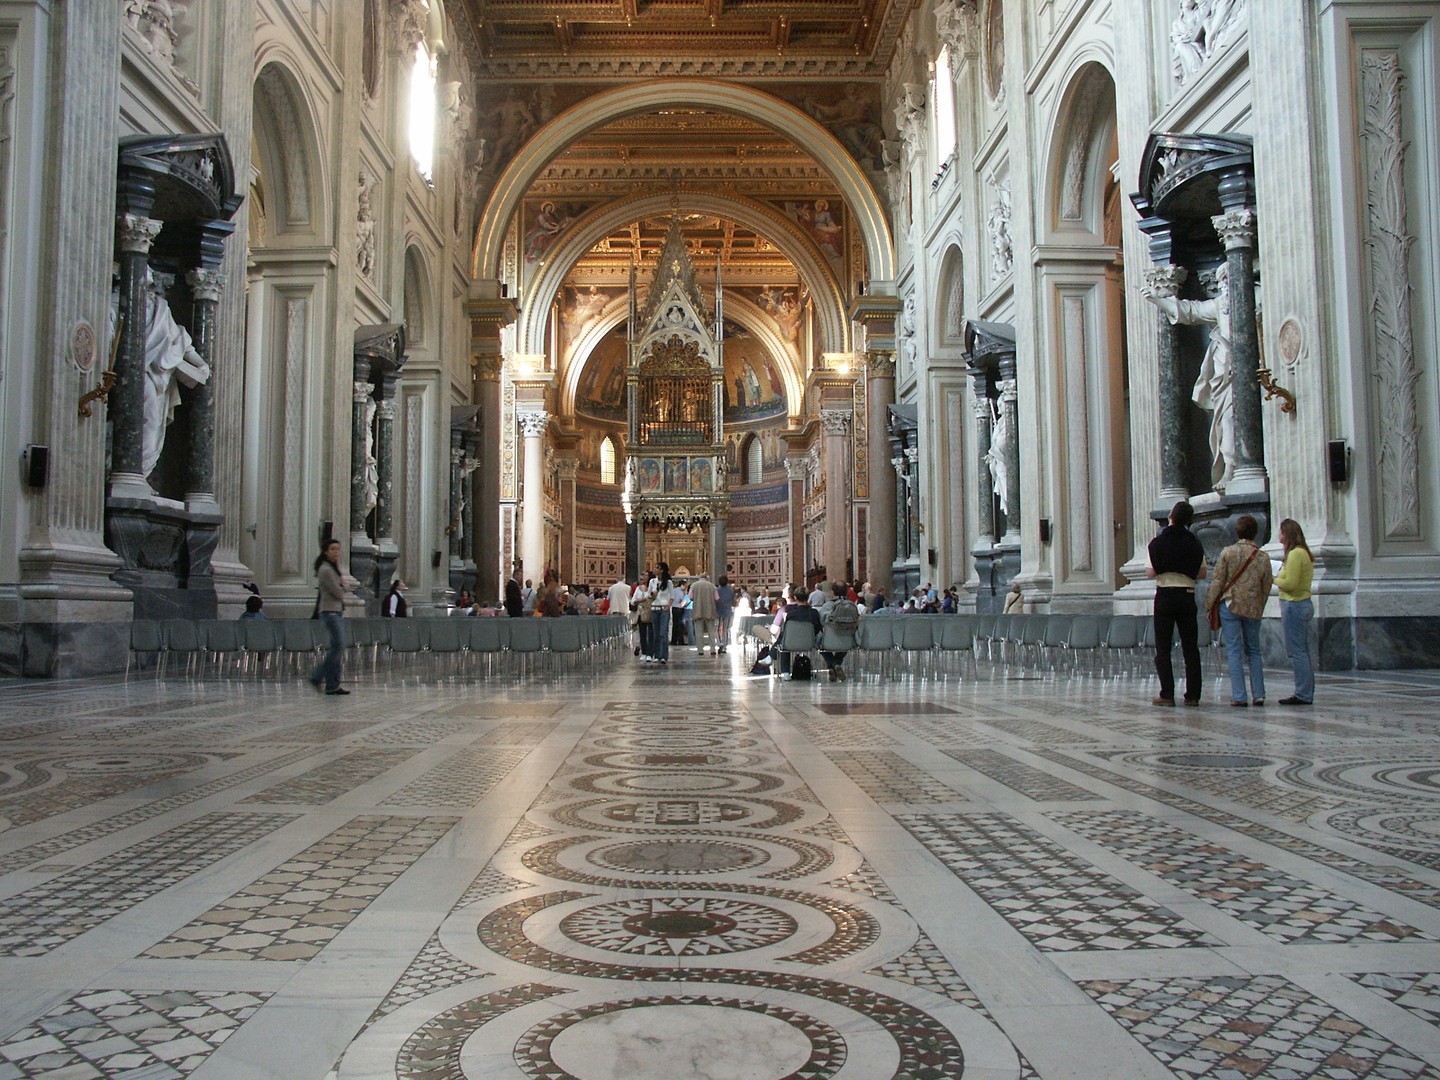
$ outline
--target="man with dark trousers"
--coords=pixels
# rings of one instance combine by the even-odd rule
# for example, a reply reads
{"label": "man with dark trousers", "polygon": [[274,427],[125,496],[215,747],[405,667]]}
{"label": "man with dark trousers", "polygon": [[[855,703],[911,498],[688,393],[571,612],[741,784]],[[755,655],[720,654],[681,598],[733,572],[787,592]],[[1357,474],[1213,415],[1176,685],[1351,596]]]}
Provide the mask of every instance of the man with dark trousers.
{"label": "man with dark trousers", "polygon": [[1153,612],[1156,650],[1155,665],[1160,683],[1159,694],[1152,703],[1158,706],[1175,707],[1175,681],[1171,656],[1173,634],[1178,630],[1186,672],[1185,705],[1199,705],[1203,680],[1198,642],[1198,612],[1195,596],[1196,582],[1207,575],[1203,546],[1188,527],[1194,516],[1193,507],[1186,501],[1179,501],[1172,508],[1168,523],[1150,543],[1147,577],[1155,579],[1156,589]]}

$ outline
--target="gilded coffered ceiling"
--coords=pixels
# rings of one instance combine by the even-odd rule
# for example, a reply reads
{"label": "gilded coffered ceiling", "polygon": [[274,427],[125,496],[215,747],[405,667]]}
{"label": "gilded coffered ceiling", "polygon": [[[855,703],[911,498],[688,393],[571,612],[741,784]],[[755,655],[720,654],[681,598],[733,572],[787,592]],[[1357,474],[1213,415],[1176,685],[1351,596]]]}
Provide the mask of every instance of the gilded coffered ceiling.
{"label": "gilded coffered ceiling", "polygon": [[607,77],[662,74],[752,77],[779,76],[878,76],[884,73],[911,0],[805,0],[801,3],[772,0],[570,0],[566,2],[531,2],[527,0],[451,0],[449,7],[457,17],[462,12],[477,32],[485,77],[560,75]]}
{"label": "gilded coffered ceiling", "polygon": [[[587,98],[634,80],[699,77],[741,83],[808,115],[838,140],[877,187],[882,185],[883,81],[914,0],[575,0],[543,4],[524,0],[447,0],[445,9],[460,31],[477,119],[479,201],[529,139],[555,118],[583,108]],[[755,117],[718,109],[676,105],[613,118],[575,137],[530,177],[516,211],[508,275],[524,295],[554,267],[567,269],[556,301],[569,288],[613,287],[626,281],[631,263],[643,268],[657,257],[669,219],[654,213],[655,197],[670,196],[683,221],[687,243],[698,266],[723,265],[727,287],[848,289],[864,276],[862,248],[855,221],[834,178],[810,150]],[[617,203],[650,197],[647,208],[577,247],[575,236]]]}

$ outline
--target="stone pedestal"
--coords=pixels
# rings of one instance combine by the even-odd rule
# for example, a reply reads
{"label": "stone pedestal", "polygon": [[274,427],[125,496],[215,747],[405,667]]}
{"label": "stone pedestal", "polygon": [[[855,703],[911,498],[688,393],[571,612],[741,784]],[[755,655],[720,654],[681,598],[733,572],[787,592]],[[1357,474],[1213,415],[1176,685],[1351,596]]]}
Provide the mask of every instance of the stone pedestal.
{"label": "stone pedestal", "polygon": [[1021,568],[1020,544],[1003,543],[986,547],[978,546],[972,551],[974,558],[978,580],[975,595],[975,610],[977,614],[1002,614],[1011,583]]}

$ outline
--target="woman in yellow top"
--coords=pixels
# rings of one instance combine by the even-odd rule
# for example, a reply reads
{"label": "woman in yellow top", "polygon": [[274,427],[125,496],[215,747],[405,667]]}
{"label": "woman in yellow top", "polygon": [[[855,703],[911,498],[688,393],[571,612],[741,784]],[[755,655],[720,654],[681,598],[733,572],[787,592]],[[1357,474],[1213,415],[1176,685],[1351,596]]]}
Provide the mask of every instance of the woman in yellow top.
{"label": "woman in yellow top", "polygon": [[1312,589],[1313,559],[1300,525],[1295,520],[1286,518],[1280,523],[1279,534],[1284,554],[1283,566],[1274,579],[1279,593],[1283,629],[1287,651],[1294,672],[1295,688],[1293,696],[1281,700],[1280,705],[1311,705],[1314,695],[1314,676],[1309,651],[1309,631],[1313,616]]}

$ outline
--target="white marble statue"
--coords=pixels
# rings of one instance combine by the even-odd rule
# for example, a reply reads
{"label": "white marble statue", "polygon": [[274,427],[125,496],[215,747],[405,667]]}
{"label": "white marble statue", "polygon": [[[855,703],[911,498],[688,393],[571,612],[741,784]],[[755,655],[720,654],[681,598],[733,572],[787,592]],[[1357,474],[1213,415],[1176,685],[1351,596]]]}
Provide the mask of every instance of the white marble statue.
{"label": "white marble statue", "polygon": [[375,508],[378,502],[379,471],[375,448],[375,418],[379,405],[373,397],[367,397],[365,404],[365,428],[363,481],[364,487],[364,508],[367,515]]}
{"label": "white marble statue", "polygon": [[147,271],[145,329],[143,430],[142,435],[142,475],[148,476],[157,464],[165,441],[166,430],[180,401],[180,385],[195,387],[208,381],[211,368],[194,348],[190,333],[175,321],[159,281]]}
{"label": "white marble statue", "polygon": [[1009,422],[1006,410],[992,401],[990,405],[991,415],[991,441],[985,455],[985,460],[991,473],[992,489],[999,500],[1002,513],[1008,515],[1008,466],[1005,455],[1005,446],[1009,440]]}
{"label": "white marble statue", "polygon": [[1192,394],[1195,403],[1212,413],[1209,443],[1212,456],[1212,483],[1216,491],[1223,491],[1233,474],[1235,459],[1233,372],[1228,275],[1223,263],[1216,272],[1216,296],[1205,300],[1193,301],[1158,294],[1147,287],[1142,293],[1167,316],[1173,324],[1202,324],[1210,327],[1209,341]]}

